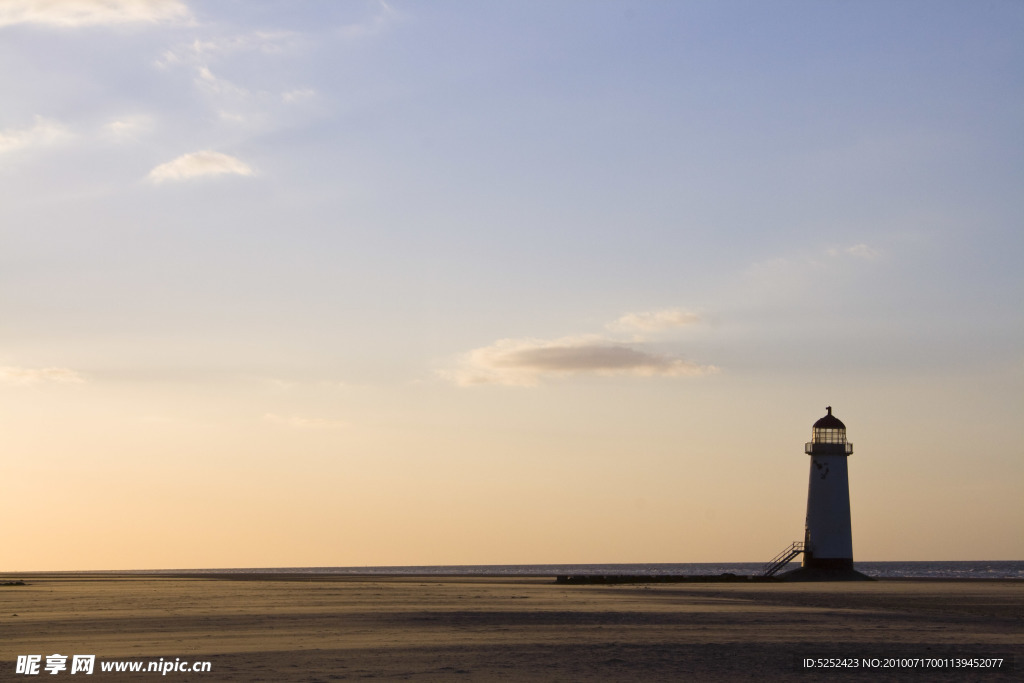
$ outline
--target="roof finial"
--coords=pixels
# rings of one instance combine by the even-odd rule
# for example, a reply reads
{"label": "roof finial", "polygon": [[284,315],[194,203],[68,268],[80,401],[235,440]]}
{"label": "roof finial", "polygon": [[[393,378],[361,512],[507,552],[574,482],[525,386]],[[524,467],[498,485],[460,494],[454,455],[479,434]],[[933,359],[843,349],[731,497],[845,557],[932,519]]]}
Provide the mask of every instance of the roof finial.
{"label": "roof finial", "polygon": [[832,413],[832,409],[831,406],[827,406],[827,413],[830,417]]}

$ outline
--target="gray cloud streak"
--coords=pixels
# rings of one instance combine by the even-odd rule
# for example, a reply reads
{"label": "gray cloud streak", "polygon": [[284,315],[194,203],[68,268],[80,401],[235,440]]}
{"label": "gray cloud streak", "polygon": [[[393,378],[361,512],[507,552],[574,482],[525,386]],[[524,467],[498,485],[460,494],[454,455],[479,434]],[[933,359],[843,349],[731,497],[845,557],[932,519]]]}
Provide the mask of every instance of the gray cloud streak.
{"label": "gray cloud streak", "polygon": [[511,339],[501,340],[490,346],[476,349],[465,355],[459,368],[442,375],[460,385],[497,384],[520,386],[534,386],[545,376],[598,375],[629,375],[646,377],[661,376],[673,377],[702,375],[717,372],[717,368],[693,363],[677,357],[650,352],[632,345],[618,343],[599,337],[569,338],[549,341],[532,339],[518,340]]}

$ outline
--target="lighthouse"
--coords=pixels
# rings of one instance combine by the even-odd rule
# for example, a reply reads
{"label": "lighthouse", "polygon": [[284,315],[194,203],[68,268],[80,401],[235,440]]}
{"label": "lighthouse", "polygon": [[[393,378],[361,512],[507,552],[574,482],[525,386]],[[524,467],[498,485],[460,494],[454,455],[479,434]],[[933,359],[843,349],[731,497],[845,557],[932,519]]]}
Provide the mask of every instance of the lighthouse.
{"label": "lighthouse", "polygon": [[804,542],[803,567],[808,569],[853,570],[853,560],[848,468],[848,457],[853,453],[852,444],[846,441],[846,428],[843,422],[834,416],[830,405],[826,415],[813,424],[811,441],[805,444],[805,451],[810,457],[810,468]]}

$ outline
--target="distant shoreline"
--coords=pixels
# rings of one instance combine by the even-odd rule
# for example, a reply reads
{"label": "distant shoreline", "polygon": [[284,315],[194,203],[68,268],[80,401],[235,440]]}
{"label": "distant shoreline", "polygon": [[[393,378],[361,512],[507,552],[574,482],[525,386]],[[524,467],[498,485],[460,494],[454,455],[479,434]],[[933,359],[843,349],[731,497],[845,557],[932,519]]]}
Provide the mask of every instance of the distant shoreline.
{"label": "distant shoreline", "polygon": [[[0,572],[0,582],[9,582],[21,580],[66,579],[118,580],[145,579],[206,579],[240,581],[326,581],[423,580],[427,579],[457,581],[461,579],[502,581],[509,580],[555,581],[557,574],[499,574],[477,573],[450,574],[446,573],[358,573],[246,571],[222,570],[82,570],[84,571]],[[1024,578],[988,577],[871,577],[878,581],[884,582],[973,583],[1024,583]],[[609,582],[609,586],[616,583],[717,583],[717,577],[712,575],[657,575],[648,577],[640,576],[628,576],[629,581]],[[773,581],[760,581],[758,577],[737,576],[737,580],[727,582],[745,585],[754,585],[778,583]]]}
{"label": "distant shoreline", "polygon": [[[589,577],[607,577],[604,583],[721,582],[754,583],[766,581],[761,577],[765,565],[757,562],[738,563],[655,563],[456,565],[260,567],[129,569],[0,571],[0,578],[13,579],[50,576],[133,577],[235,578],[239,580],[324,580],[345,578],[479,578],[502,579],[573,577],[588,583],[600,583],[601,579]],[[855,562],[854,569],[871,579],[885,581],[1024,581],[1024,561],[900,561]],[[798,557],[783,569],[778,575],[801,567]]]}

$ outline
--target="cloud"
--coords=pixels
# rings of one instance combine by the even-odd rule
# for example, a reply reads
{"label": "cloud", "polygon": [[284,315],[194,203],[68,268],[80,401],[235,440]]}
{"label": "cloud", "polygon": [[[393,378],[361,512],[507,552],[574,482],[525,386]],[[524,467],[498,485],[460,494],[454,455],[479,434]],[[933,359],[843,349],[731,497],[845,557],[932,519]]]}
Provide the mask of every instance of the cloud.
{"label": "cloud", "polygon": [[790,288],[800,288],[805,286],[809,277],[819,277],[820,273],[834,270],[838,264],[849,263],[855,260],[866,261],[875,261],[884,255],[883,251],[863,243],[858,243],[851,246],[820,248],[798,252],[782,257],[778,257],[756,262],[746,269],[746,276],[756,282],[759,289],[783,287]]}
{"label": "cloud", "polygon": [[715,367],[698,365],[676,357],[654,353],[640,348],[600,337],[591,336],[565,338],[553,340],[523,339],[503,339],[489,346],[471,351],[463,357],[459,368],[441,375],[461,386],[496,384],[519,386],[534,386],[545,376],[595,375],[602,376],[627,375],[647,377],[660,376],[674,377],[702,375],[717,372]]}
{"label": "cloud", "polygon": [[291,104],[311,99],[316,96],[316,91],[308,88],[303,88],[301,89],[295,89],[282,93],[281,97],[283,102],[287,104]]}
{"label": "cloud", "polygon": [[845,248],[845,253],[856,258],[873,259],[881,255],[880,251],[862,243]]}
{"label": "cloud", "polygon": [[679,309],[667,309],[663,310],[632,313],[625,314],[615,321],[607,325],[608,329],[619,331],[632,331],[651,332],[687,326],[698,322],[702,319],[697,314]]}
{"label": "cloud", "polygon": [[[250,70],[253,59],[269,55],[271,60],[278,61],[278,56],[303,43],[304,39],[301,34],[285,31],[270,32],[258,31],[234,36],[220,36],[207,40],[196,39],[164,51],[154,64],[163,69],[184,69],[194,73],[193,82],[198,91],[208,98],[209,104],[221,120],[237,125],[258,126],[265,121],[268,103],[277,104],[264,88],[249,88],[225,78],[220,71],[221,66],[243,58],[250,66],[241,70],[242,74]],[[294,90],[298,97],[303,91]]]}
{"label": "cloud", "polygon": [[262,417],[266,421],[275,424],[297,429],[337,429],[346,428],[350,425],[343,421],[320,418],[311,418],[295,416],[284,416],[268,413]]}
{"label": "cloud", "polygon": [[0,366],[0,383],[9,385],[24,386],[46,383],[81,383],[85,381],[80,374],[70,369],[57,367],[39,368],[29,368],[10,366]]}
{"label": "cloud", "polygon": [[160,165],[151,170],[148,176],[152,181],[158,183],[170,180],[185,180],[197,177],[231,174],[246,176],[250,176],[255,173],[250,166],[235,157],[213,151],[205,150],[184,155],[166,163]]}
{"label": "cloud", "polygon": [[382,0],[377,0],[378,11],[371,17],[362,22],[349,24],[340,27],[339,33],[346,38],[359,38],[378,34],[387,29],[390,24],[405,17]]}
{"label": "cloud", "polygon": [[272,32],[258,31],[252,33],[220,37],[210,40],[195,39],[191,42],[179,44],[173,48],[165,50],[156,62],[157,66],[165,68],[183,64],[196,67],[208,66],[211,60],[237,53],[257,52],[269,55],[281,54],[301,44],[301,35],[293,32],[283,31]]}
{"label": "cloud", "polygon": [[9,129],[5,131],[0,131],[0,154],[23,148],[50,145],[58,142],[70,136],[68,129],[60,123],[37,116],[34,123],[31,127],[20,129]]}
{"label": "cloud", "polygon": [[872,260],[882,255],[882,252],[863,243],[858,244],[842,248],[830,248],[826,250],[826,254],[831,257],[838,257],[844,255],[868,260]]}
{"label": "cloud", "polygon": [[197,39],[190,46],[196,56],[224,53],[255,51],[267,54],[280,54],[300,43],[301,38],[300,34],[289,31],[256,31],[248,34],[219,38],[215,40],[201,41]]}
{"label": "cloud", "polygon": [[220,96],[227,96],[237,98],[243,98],[247,97],[249,93],[246,89],[218,76],[214,75],[208,67],[204,66],[200,66],[197,70],[197,75],[195,79],[196,85],[202,89],[213,95]]}
{"label": "cloud", "polygon": [[24,23],[29,23],[71,27],[134,23],[149,23],[187,21],[192,17],[186,5],[179,0],[3,0],[0,4],[0,27]]}
{"label": "cloud", "polygon": [[147,116],[130,116],[111,121],[103,126],[103,132],[106,137],[121,142],[138,139],[139,136],[149,132],[153,129],[153,122],[151,118]]}

